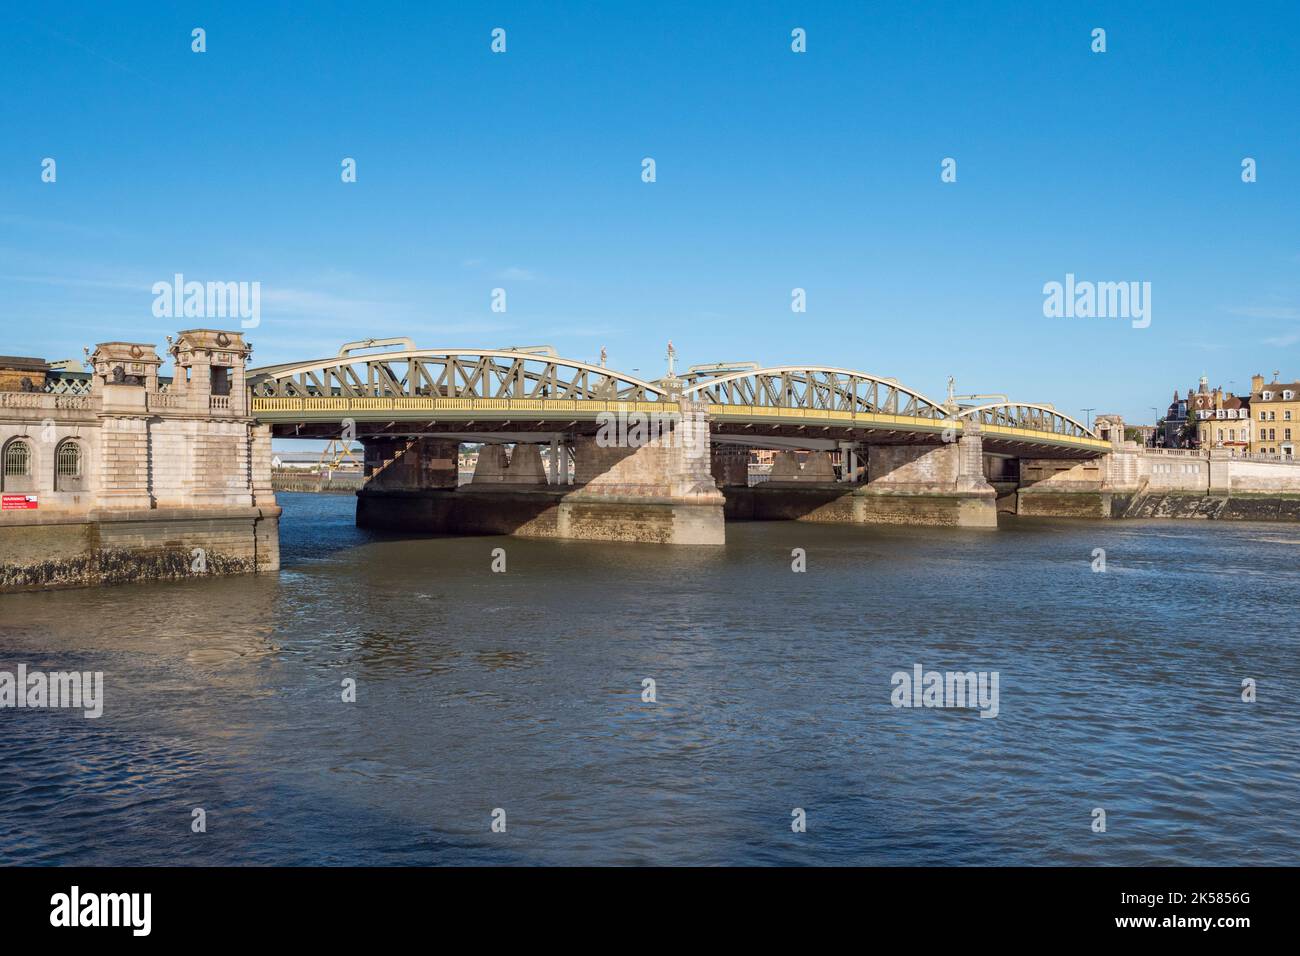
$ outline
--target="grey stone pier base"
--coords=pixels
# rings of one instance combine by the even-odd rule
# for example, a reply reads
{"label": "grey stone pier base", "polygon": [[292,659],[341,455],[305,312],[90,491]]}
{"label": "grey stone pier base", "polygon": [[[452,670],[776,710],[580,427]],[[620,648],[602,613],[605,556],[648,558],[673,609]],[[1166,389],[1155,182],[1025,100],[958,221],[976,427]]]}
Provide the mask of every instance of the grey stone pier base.
{"label": "grey stone pier base", "polygon": [[536,444],[517,443],[508,457],[502,445],[484,445],[471,483],[457,488],[441,462],[456,462],[452,444],[422,439],[367,453],[368,484],[358,492],[357,522],[360,527],[448,534],[512,534],[527,537],[690,545],[724,544],[723,497],[712,476],[708,423],[701,406],[681,401],[681,415],[668,430],[630,448],[602,440],[602,435],[573,437],[573,484],[558,472],[551,483]]}
{"label": "grey stone pier base", "polygon": [[725,488],[728,518],[743,520],[800,520],[831,523],[919,525],[982,528],[997,528],[997,492],[984,477],[982,441],[976,426],[968,425],[966,434],[956,442],[939,444],[875,445],[867,446],[867,484],[861,485],[848,481],[836,482],[828,453],[811,454],[801,470],[790,453],[777,453],[770,480],[750,488]]}

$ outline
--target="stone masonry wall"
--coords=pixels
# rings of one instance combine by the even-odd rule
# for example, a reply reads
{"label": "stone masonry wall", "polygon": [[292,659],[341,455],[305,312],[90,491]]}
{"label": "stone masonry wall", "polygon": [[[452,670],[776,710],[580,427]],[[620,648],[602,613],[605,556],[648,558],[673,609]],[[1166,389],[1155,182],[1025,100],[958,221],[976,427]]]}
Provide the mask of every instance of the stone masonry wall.
{"label": "stone masonry wall", "polygon": [[905,485],[920,489],[946,491],[955,488],[958,475],[958,450],[954,443],[941,445],[868,445],[867,474],[870,484],[876,486]]}
{"label": "stone masonry wall", "polygon": [[1072,459],[1033,459],[1027,458],[1020,461],[1020,482],[1023,487],[1031,486],[1040,491],[1052,490],[1067,491],[1096,491],[1101,488],[1105,477],[1103,463],[1097,459],[1076,460]]}
{"label": "stone masonry wall", "polygon": [[711,473],[711,445],[707,420],[692,403],[682,401],[682,416],[673,429],[652,438],[638,447],[603,446],[595,436],[580,436],[575,441],[575,495],[579,497],[602,496],[625,496],[693,500],[715,504],[720,508],[723,500]]}
{"label": "stone masonry wall", "polygon": [[364,440],[367,487],[377,490],[422,490],[430,488],[455,488],[458,480],[457,457],[458,442],[434,439],[409,439],[377,438]]}

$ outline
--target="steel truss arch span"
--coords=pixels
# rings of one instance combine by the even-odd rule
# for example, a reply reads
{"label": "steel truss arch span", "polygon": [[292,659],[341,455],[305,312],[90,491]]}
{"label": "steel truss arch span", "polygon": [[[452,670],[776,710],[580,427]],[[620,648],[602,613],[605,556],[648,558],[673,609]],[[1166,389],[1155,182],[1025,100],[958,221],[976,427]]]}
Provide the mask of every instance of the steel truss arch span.
{"label": "steel truss arch span", "polygon": [[439,398],[510,399],[587,399],[613,401],[655,401],[664,397],[661,387],[605,367],[531,350],[491,349],[407,349],[389,353],[341,354],[332,358],[249,369],[249,384],[254,397]]}
{"label": "steel truss arch span", "polygon": [[1023,429],[1071,437],[1100,440],[1100,436],[1083,424],[1048,405],[1016,402],[999,402],[963,409],[955,416],[959,419],[973,421],[982,426],[988,426]]}
{"label": "steel truss arch span", "polygon": [[712,404],[882,414],[946,420],[953,415],[939,403],[893,379],[843,368],[800,365],[739,370],[711,378],[688,377],[690,383],[683,393]]}

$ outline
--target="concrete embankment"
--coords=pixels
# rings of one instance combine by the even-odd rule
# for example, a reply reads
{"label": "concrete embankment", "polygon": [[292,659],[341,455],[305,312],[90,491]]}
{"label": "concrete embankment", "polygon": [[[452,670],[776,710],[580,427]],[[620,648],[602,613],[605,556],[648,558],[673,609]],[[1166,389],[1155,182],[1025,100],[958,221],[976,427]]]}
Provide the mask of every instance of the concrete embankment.
{"label": "concrete embankment", "polygon": [[1013,497],[999,500],[999,509],[1030,517],[1142,519],[1159,518],[1255,521],[1300,521],[1300,462],[1286,459],[1239,456],[1218,448],[1204,451],[1142,449],[1125,442],[1100,460],[1027,459],[1020,462],[1020,485]]}
{"label": "concrete embankment", "polygon": [[[834,486],[801,488],[779,487],[766,483],[750,488],[726,487],[726,520],[795,520],[826,523],[992,526],[993,512],[988,499],[965,497],[959,494],[889,495],[870,494],[864,487]],[[997,494],[996,513],[1031,517],[1089,519],[1147,519],[1156,518],[1255,521],[1300,521],[1300,493],[1272,492],[1235,492],[1228,494],[1164,489],[1152,491],[1127,492],[1056,488],[1045,485]],[[981,508],[976,518],[968,516],[965,509]]]}
{"label": "concrete embankment", "polygon": [[273,506],[264,508],[230,509],[166,509],[81,516],[52,514],[30,519],[26,524],[0,523],[0,592],[103,585],[204,576],[273,571],[279,569],[278,526],[281,508]]}
{"label": "concrete embankment", "polygon": [[1159,492],[1137,496],[1126,503],[1119,518],[1169,518],[1256,521],[1300,521],[1300,495],[1286,494],[1249,494],[1215,495],[1178,492]]}
{"label": "concrete embankment", "polygon": [[1065,491],[1020,490],[1014,512],[1024,517],[1142,519],[1154,518],[1255,521],[1300,521],[1300,495],[1284,493],[1250,493],[1214,494],[1190,491],[1164,490],[1132,494],[1092,491]]}

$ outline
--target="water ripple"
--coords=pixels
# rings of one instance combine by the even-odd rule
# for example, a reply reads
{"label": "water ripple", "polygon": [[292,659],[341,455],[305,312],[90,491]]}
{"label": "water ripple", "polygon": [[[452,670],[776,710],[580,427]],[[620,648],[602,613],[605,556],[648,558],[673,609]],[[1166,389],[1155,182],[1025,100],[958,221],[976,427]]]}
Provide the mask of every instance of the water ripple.
{"label": "water ripple", "polygon": [[[1300,851],[1300,765],[1294,748],[1300,659],[1289,621],[1299,580],[1291,532],[1260,525],[1011,521],[997,533],[784,524],[730,524],[725,549],[675,549],[523,540],[377,537],[356,530],[347,497],[285,495],[282,575],[0,597],[0,666],[104,671],[105,715],[92,721],[70,711],[0,710],[0,863],[505,864],[1183,864],[1292,863]],[[891,675],[919,663],[933,670],[998,670],[1001,714],[991,721],[969,711],[892,708]],[[489,573],[491,548],[508,547],[510,573]],[[808,573],[790,573],[790,548],[808,550]],[[1093,548],[1106,547],[1108,573],[1091,573]],[[1258,680],[1258,702],[1240,700],[1244,677]],[[507,833],[490,832],[491,812],[506,809]],[[807,833],[790,830],[793,808],[807,811]],[[643,678],[655,679],[656,702],[642,702]],[[1091,831],[1097,807],[1106,810],[1107,832]],[[206,812],[207,832],[193,831],[195,809]],[[356,681],[356,702],[342,700],[346,680]]]}

